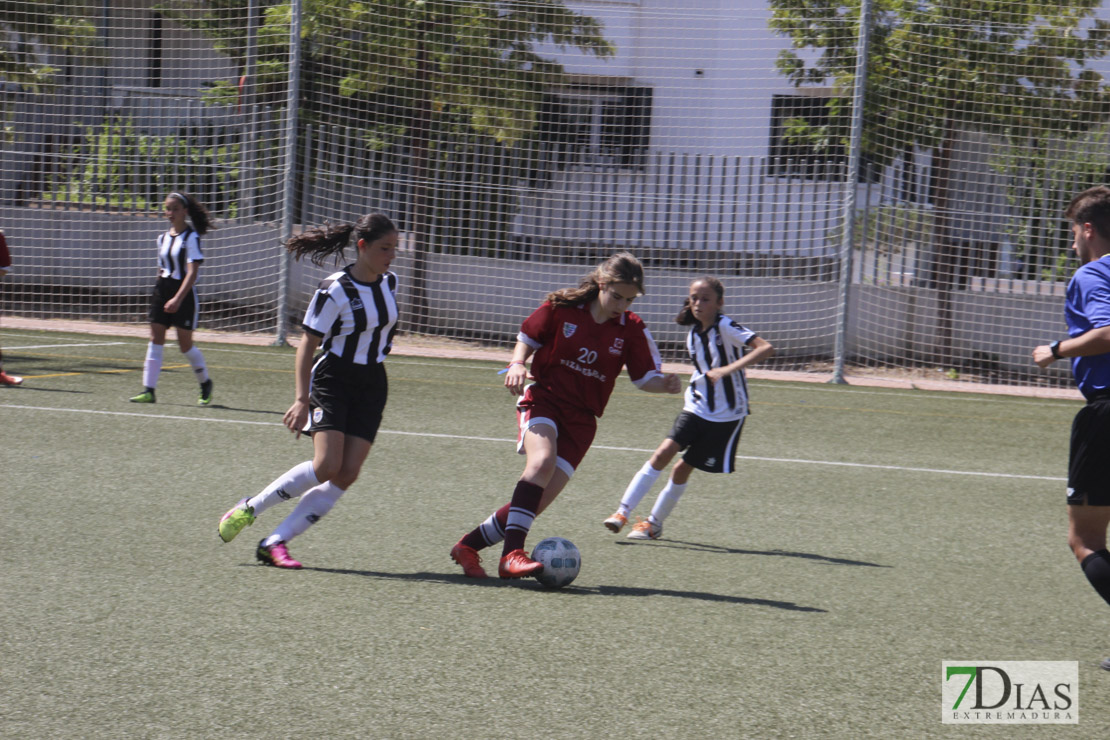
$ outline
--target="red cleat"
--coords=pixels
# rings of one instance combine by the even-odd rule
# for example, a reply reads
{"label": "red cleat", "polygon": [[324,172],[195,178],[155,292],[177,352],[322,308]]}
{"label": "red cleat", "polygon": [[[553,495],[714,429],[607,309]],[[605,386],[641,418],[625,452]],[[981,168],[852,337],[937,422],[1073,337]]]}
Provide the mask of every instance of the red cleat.
{"label": "red cleat", "polygon": [[477,550],[464,544],[460,541],[450,550],[450,556],[452,560],[462,567],[465,576],[471,578],[486,578],[487,574],[480,564],[481,558]]}
{"label": "red cleat", "polygon": [[0,385],[9,386],[20,386],[23,382],[23,378],[18,376],[12,376],[0,371]]}
{"label": "red cleat", "polygon": [[543,564],[530,558],[523,549],[515,549],[504,556],[500,559],[498,572],[501,579],[510,579],[535,576],[542,572],[544,568]]}

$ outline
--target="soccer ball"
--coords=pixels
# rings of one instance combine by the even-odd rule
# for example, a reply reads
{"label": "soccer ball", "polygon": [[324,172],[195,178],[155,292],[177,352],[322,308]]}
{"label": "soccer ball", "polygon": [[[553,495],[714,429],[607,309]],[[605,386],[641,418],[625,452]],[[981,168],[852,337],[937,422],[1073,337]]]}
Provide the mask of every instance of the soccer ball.
{"label": "soccer ball", "polygon": [[559,537],[551,537],[543,540],[536,545],[531,554],[532,559],[543,564],[545,569],[535,578],[545,587],[555,589],[564,587],[573,582],[579,572],[581,564],[581,557],[578,548],[569,540]]}

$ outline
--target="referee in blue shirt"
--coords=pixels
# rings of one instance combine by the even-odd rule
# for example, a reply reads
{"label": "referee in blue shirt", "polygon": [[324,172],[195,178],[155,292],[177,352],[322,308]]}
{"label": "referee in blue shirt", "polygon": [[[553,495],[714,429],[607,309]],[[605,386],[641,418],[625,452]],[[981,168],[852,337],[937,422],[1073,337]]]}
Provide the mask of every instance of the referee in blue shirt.
{"label": "referee in blue shirt", "polygon": [[[1069,544],[1090,584],[1110,604],[1110,553],[1107,549],[1107,530],[1110,523],[1110,187],[1100,186],[1083,191],[1073,199],[1064,215],[1070,220],[1074,239],[1073,247],[1081,264],[1068,284],[1065,310],[1068,338],[1033,348],[1033,361],[1043,369],[1059,359],[1069,358],[1078,387],[1088,403],[1076,413],[1072,427],[1069,460],[1067,498],[1069,517]],[[1102,661],[1102,667],[1110,671],[1110,657]]]}

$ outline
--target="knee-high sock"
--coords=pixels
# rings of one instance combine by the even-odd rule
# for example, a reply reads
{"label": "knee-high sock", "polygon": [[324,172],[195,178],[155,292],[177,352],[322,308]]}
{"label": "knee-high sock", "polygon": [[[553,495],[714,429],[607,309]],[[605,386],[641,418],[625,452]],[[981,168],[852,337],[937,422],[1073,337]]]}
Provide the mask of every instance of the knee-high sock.
{"label": "knee-high sock", "polygon": [[306,492],[320,484],[315,474],[312,461],[306,461],[295,466],[268,485],[263,491],[249,499],[247,504],[253,508],[256,517],[279,501],[298,498]]}
{"label": "knee-high sock", "polygon": [[146,388],[156,388],[163,361],[164,345],[157,344],[149,342],[143,368],[143,383]]}
{"label": "knee-high sock", "polygon": [[474,549],[479,550],[502,541],[505,536],[505,529],[511,504],[506,504],[495,512],[480,525],[462,538],[461,543]]}
{"label": "knee-high sock", "polygon": [[315,487],[303,495],[295,508],[264,542],[265,547],[280,541],[287,543],[301,534],[327,514],[345,491],[329,481]]}
{"label": "knee-high sock", "polygon": [[686,489],[688,484],[683,484],[679,485],[669,480],[659,495],[654,505],[649,519],[661,525],[664,520],[671,512]]}
{"label": "knee-high sock", "polygon": [[525,540],[537,514],[537,510],[543,493],[543,487],[521,480],[516,485],[510,504],[505,530],[503,549],[502,557],[515,549],[523,549]]}
{"label": "knee-high sock", "polygon": [[185,357],[189,362],[195,374],[198,383],[203,383],[209,379],[209,375],[206,366],[204,357],[200,349],[194,345],[189,351],[183,353]]}
{"label": "knee-high sock", "polygon": [[1095,590],[1110,604],[1110,550],[1104,549],[1089,554],[1082,562],[1081,566],[1084,573]]}
{"label": "knee-high sock", "polygon": [[618,512],[627,518],[654,484],[662,471],[654,469],[649,462],[644,464],[631,480],[622,497],[619,507]]}

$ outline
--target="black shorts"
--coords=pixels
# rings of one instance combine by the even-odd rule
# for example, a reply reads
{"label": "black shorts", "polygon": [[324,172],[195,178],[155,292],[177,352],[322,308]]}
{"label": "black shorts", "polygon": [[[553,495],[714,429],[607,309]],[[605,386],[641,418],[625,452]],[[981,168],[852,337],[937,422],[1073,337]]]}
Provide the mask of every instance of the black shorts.
{"label": "black shorts", "polygon": [[159,277],[152,292],[149,314],[149,323],[191,330],[196,329],[199,316],[197,296],[195,288],[189,292],[176,312],[170,314],[164,310],[165,304],[175,296],[183,281],[170,278]]}
{"label": "black shorts", "polygon": [[313,369],[310,392],[310,412],[307,433],[333,430],[374,442],[381,422],[388,395],[388,384],[384,365],[380,363],[361,365],[346,362],[329,352],[315,362]]}
{"label": "black shorts", "polygon": [[1089,403],[1079,410],[1073,421],[1070,446],[1068,480],[1068,504],[1086,504],[1098,506],[1110,506],[1110,407],[1110,398],[1103,398]]}
{"label": "black shorts", "polygon": [[733,421],[719,422],[706,420],[691,412],[683,411],[676,419],[673,427],[668,437],[676,442],[685,452],[682,458],[686,463],[700,470],[712,473],[730,473],[734,471],[735,452],[740,438],[745,417]]}

